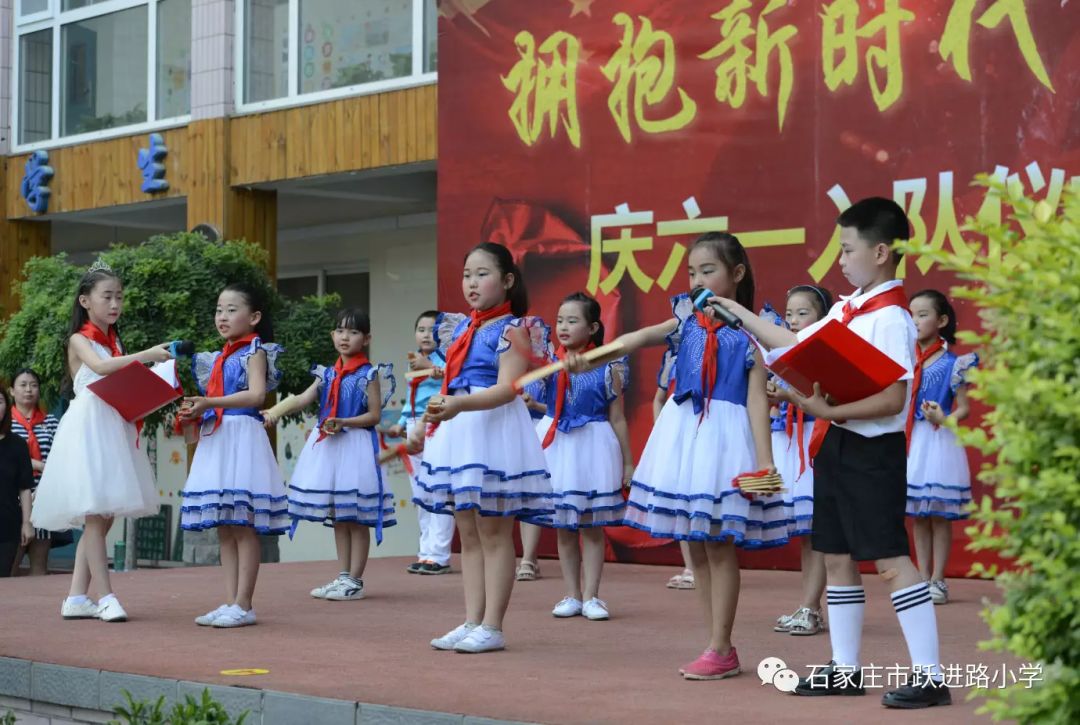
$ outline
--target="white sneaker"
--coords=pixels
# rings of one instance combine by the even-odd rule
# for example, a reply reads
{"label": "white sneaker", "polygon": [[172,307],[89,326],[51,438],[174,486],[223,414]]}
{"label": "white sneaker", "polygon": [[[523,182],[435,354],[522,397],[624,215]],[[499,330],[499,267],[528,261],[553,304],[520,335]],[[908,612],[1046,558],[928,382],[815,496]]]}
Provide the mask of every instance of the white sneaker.
{"label": "white sneaker", "polygon": [[98,617],[98,604],[88,598],[84,598],[80,603],[71,603],[70,598],[64,600],[62,605],[61,614],[64,619],[89,619]]}
{"label": "white sneaker", "polygon": [[215,618],[231,605],[223,604],[218,607],[205,614],[195,618],[195,623],[200,626],[210,626]]}
{"label": "white sneaker", "polygon": [[431,640],[431,646],[436,649],[446,651],[453,650],[457,644],[466,638],[477,625],[464,623],[441,637]]}
{"label": "white sneaker", "polygon": [[338,577],[324,585],[315,588],[311,590],[310,595],[314,598],[325,599],[328,592],[337,586],[343,577],[340,574]]}
{"label": "white sneaker", "polygon": [[333,587],[326,592],[324,599],[334,601],[343,601],[364,599],[363,581],[349,577],[338,579]]}
{"label": "white sneaker", "polygon": [[102,600],[98,604],[97,617],[101,620],[107,622],[123,622],[127,620],[127,614],[114,595]]}
{"label": "white sneaker", "polygon": [[555,617],[562,618],[572,617],[581,615],[583,610],[583,606],[581,601],[575,598],[569,597],[565,597],[553,608],[552,613]]}
{"label": "white sneaker", "polygon": [[505,639],[501,631],[481,625],[476,627],[463,639],[454,646],[455,651],[461,653],[480,653],[505,649]]}
{"label": "white sneaker", "polygon": [[229,605],[211,622],[211,626],[218,628],[233,628],[254,625],[256,622],[256,616],[253,609],[245,611],[236,605]]}
{"label": "white sneaker", "polygon": [[595,621],[608,620],[610,615],[605,602],[599,599],[594,597],[582,605],[581,612],[586,619]]}
{"label": "white sneaker", "polygon": [[929,584],[929,591],[933,605],[943,605],[948,603],[948,586],[944,580],[932,581]]}

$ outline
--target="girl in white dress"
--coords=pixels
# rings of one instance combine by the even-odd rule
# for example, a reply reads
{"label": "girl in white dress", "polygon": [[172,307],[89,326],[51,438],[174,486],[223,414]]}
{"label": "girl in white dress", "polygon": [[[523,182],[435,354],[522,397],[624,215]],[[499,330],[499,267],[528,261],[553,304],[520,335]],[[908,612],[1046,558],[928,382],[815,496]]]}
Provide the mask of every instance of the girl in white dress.
{"label": "girl in white dress", "polygon": [[524,317],[528,307],[525,285],[509,251],[502,245],[482,242],[465,259],[462,290],[472,312],[470,316],[441,314],[437,323],[437,342],[445,352],[446,364],[442,394],[430,398],[424,420],[438,427],[424,441],[409,438],[413,451],[423,444],[423,456],[415,481],[415,502],[437,515],[454,515],[461,542],[462,577],[465,591],[465,622],[431,643],[435,649],[474,653],[504,649],[502,624],[514,582],[515,554],[513,536],[514,518],[554,513],[544,456],[525,403],[515,391],[512,383],[528,370],[530,359],[545,353],[546,329],[539,320]]}
{"label": "girl in white dress", "polygon": [[226,343],[222,351],[197,353],[192,360],[193,374],[203,396],[186,398],[181,412],[182,420],[201,424],[199,441],[182,494],[181,527],[195,531],[218,528],[221,564],[225,574],[225,603],[195,620],[198,625],[229,628],[256,624],[252,601],[260,563],[260,546],[257,534],[282,534],[290,528],[285,486],[259,412],[268,392],[275,390],[282,374],[276,367],[276,359],[283,349],[272,342],[272,327],[265,302],[258,291],[246,285],[233,284],[220,293],[215,316],[216,327]]}
{"label": "girl in white dress", "polygon": [[[80,279],[73,307],[72,318],[65,344],[68,373],[71,377],[74,399],[61,420],[52,445],[49,465],[44,469],[33,504],[31,520],[36,528],[57,531],[83,526],[83,534],[78,543],[69,593],[60,610],[65,619],[97,618],[106,621],[125,621],[128,616],[111,590],[105,539],[115,516],[142,516],[155,514],[159,505],[151,468],[145,450],[138,446],[138,427],[88,389],[88,385],[136,361],[141,363],[162,362],[170,358],[168,342],[131,355],[125,355],[116,327],[123,306],[123,286],[117,275],[105,264],[98,262]],[[92,587],[97,596],[96,602],[88,596]]]}
{"label": "girl in white dress", "polygon": [[393,495],[385,483],[378,460],[379,444],[377,429],[383,407],[393,395],[395,386],[391,365],[372,365],[365,353],[372,337],[368,315],[357,309],[344,309],[337,314],[331,335],[340,357],[332,367],[317,365],[311,370],[316,379],[307,390],[262,413],[268,429],[281,417],[300,411],[319,401],[319,420],[300,454],[289,485],[288,507],[294,529],[300,520],[324,523],[333,527],[340,574],[334,580],[311,591],[312,597],[334,601],[358,600],[364,597],[363,575],[370,550],[370,529],[375,529],[376,544],[382,542],[383,528],[395,525]]}

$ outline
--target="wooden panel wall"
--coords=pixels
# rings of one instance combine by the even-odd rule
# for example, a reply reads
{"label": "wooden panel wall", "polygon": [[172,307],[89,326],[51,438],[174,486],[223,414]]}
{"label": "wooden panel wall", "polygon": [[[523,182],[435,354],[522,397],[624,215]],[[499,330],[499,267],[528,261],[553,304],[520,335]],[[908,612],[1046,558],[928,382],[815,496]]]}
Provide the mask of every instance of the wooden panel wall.
{"label": "wooden panel wall", "polygon": [[[48,150],[49,162],[56,172],[49,185],[51,192],[48,213],[60,213],[135,203],[157,198],[183,196],[185,192],[181,176],[184,164],[188,133],[186,127],[161,131],[169,153],[166,159],[166,178],[171,185],[168,191],[150,196],[141,191],[142,176],[137,164],[137,151],[149,145],[148,133]],[[5,172],[5,217],[10,218],[35,217],[19,193],[28,154],[8,157]]]}
{"label": "wooden panel wall", "polygon": [[230,175],[233,185],[254,184],[424,161],[434,161],[437,157],[437,87],[433,84],[419,87],[234,118],[230,122]]}

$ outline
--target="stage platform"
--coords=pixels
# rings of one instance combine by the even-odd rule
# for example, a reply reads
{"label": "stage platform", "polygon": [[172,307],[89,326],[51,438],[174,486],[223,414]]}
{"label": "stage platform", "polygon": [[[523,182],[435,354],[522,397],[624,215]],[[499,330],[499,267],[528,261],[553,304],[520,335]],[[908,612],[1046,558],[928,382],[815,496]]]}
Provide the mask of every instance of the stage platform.
{"label": "stage platform", "polygon": [[[954,690],[954,706],[905,714],[882,709],[879,688],[860,698],[799,698],[762,684],[755,671],[764,657],[779,657],[798,673],[829,658],[828,634],[799,638],[771,632],[775,616],[793,609],[799,600],[800,576],[792,572],[744,571],[735,638],[744,673],[724,681],[685,682],[676,671],[704,648],[703,623],[695,592],[667,590],[664,586],[673,569],[636,565],[607,564],[601,595],[613,611],[611,621],[557,620],[549,612],[563,594],[557,561],[541,561],[543,579],[516,584],[506,624],[507,650],[470,656],[431,650],[429,640],[462,622],[463,610],[460,574],[426,577],[405,573],[406,558],[372,559],[365,577],[367,599],[349,602],[317,601],[307,592],[336,574],[334,563],[272,564],[262,568],[255,604],[259,624],[231,631],[197,627],[191,618],[219,604],[221,585],[217,567],[138,571],[115,574],[114,587],[132,618],[128,623],[62,620],[58,612],[69,581],[66,575],[0,580],[5,612],[0,647],[0,709],[33,710],[43,721],[92,721],[119,701],[122,687],[143,696],[196,694],[206,684],[232,711],[251,710],[247,723],[472,723],[474,718],[543,723],[650,722],[818,723],[886,719],[915,723],[974,722],[976,705],[965,700],[968,689]],[[988,632],[979,615],[982,598],[999,596],[991,582],[951,581],[952,603],[937,609],[945,664],[1016,668],[1017,662],[976,649]],[[876,665],[910,664],[885,585],[868,575],[863,659]],[[225,675],[222,670],[268,670],[267,674]]]}

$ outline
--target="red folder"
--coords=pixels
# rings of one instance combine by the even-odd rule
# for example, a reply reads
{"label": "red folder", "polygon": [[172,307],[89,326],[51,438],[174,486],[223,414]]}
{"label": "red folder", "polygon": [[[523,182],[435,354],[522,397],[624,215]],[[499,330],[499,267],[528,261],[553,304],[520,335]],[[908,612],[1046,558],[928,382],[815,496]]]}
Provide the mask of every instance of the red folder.
{"label": "red folder", "polygon": [[905,373],[905,369],[857,334],[836,320],[830,320],[815,333],[780,354],[778,358],[768,363],[769,369],[805,396],[812,395],[814,383],[819,383],[823,393],[828,394],[838,404],[850,403],[876,394],[898,380]]}
{"label": "red folder", "polygon": [[93,383],[89,384],[88,388],[120,413],[123,418],[129,422],[133,422],[146,416],[180,398],[181,394],[160,376],[139,362],[132,362],[119,370]]}

